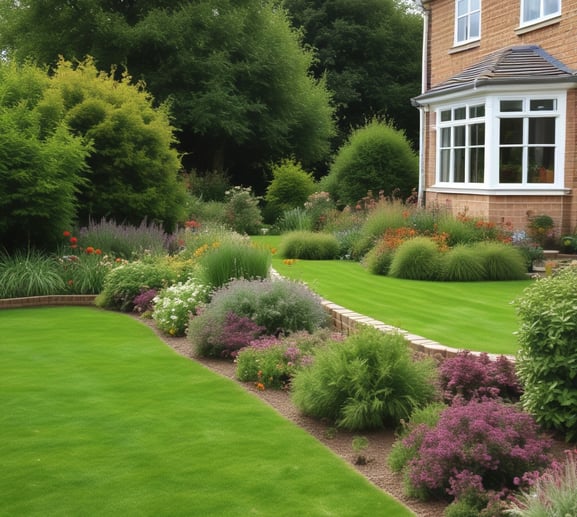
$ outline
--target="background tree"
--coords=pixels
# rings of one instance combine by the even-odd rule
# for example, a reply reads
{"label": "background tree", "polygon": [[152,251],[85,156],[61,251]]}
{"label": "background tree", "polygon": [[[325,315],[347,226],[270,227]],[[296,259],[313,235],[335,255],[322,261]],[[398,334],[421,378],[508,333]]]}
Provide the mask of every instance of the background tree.
{"label": "background tree", "polygon": [[339,136],[336,141],[337,147],[345,140],[352,128],[360,127],[375,116],[385,117],[404,132],[416,148],[419,130],[418,112],[410,105],[410,98],[418,94],[420,90],[421,64],[422,19],[414,7],[402,0],[284,0],[294,24],[303,30],[305,43],[316,49],[318,58],[315,62],[313,70],[316,78],[326,74],[327,86],[333,92],[337,113]]}
{"label": "background tree", "polygon": [[365,126],[354,131],[347,142],[339,149],[328,175],[321,181],[321,186],[342,204],[354,204],[367,195],[369,190],[375,193],[382,191],[385,196],[407,198],[418,182],[418,157],[412,149],[403,132],[396,129],[389,124],[374,119]]}
{"label": "background tree", "polygon": [[62,232],[72,227],[76,214],[76,194],[83,181],[83,172],[89,147],[81,137],[71,136],[62,121],[50,122],[45,120],[38,106],[50,84],[46,72],[31,65],[20,66],[0,60],[0,249],[9,250],[30,247],[50,247],[62,239]]}
{"label": "background tree", "polygon": [[229,171],[235,184],[263,182],[267,163],[291,154],[307,165],[327,158],[334,129],[329,93],[322,79],[314,79],[309,73],[313,57],[311,52],[303,50],[298,34],[291,27],[285,12],[275,0],[222,0],[216,5],[208,0],[177,2],[157,0],[140,1],[84,0],[80,2],[63,2],[59,0],[0,0],[0,45],[17,61],[31,56],[42,63],[54,64],[60,54],[69,59],[92,55],[99,69],[108,71],[111,65],[125,65],[133,77],[144,80],[149,90],[159,102],[171,99],[183,159],[187,169]]}

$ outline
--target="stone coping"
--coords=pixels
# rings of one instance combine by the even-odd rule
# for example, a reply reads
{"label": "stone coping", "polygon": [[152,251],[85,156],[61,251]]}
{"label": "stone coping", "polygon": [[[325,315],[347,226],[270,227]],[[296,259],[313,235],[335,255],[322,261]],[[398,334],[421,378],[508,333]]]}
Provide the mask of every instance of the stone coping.
{"label": "stone coping", "polygon": [[0,299],[0,309],[19,308],[49,306],[77,306],[75,305],[86,306],[94,305],[94,300],[97,295],[48,295],[44,296],[35,296],[18,298],[4,299]]}

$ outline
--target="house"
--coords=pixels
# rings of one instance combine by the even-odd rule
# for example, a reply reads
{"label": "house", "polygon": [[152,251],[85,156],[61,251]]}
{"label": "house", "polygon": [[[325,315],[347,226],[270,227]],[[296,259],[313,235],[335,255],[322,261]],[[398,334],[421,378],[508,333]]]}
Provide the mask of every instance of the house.
{"label": "house", "polygon": [[421,132],[419,198],[426,206],[446,206],[455,213],[464,212],[497,223],[510,223],[514,229],[526,229],[531,216],[545,214],[553,218],[557,235],[573,233],[577,224],[577,201],[574,196],[577,185],[577,0],[421,0],[424,14],[423,77],[422,93],[412,100],[421,113]]}

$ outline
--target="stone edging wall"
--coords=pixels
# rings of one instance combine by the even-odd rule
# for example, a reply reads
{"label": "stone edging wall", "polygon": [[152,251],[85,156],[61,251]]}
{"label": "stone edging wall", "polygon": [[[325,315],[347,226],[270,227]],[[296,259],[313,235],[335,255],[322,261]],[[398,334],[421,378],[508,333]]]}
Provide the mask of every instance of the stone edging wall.
{"label": "stone edging wall", "polygon": [[0,309],[19,308],[47,306],[68,306],[76,305],[85,306],[93,305],[96,295],[48,295],[46,296],[37,296],[6,299],[0,299]]}

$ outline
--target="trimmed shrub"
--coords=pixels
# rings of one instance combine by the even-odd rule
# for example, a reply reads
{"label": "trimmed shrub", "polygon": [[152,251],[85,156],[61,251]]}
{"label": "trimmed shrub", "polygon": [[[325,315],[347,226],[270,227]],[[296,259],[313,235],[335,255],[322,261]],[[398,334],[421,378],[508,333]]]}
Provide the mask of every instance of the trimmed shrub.
{"label": "trimmed shrub", "polygon": [[540,424],[547,428],[556,430],[565,435],[568,440],[576,440],[577,434],[577,268],[570,267],[555,276],[539,279],[527,289],[515,302],[520,324],[518,339],[520,347],[516,363],[517,373],[524,389],[521,399],[524,408],[532,414]]}
{"label": "trimmed shrub", "polygon": [[418,160],[403,132],[396,130],[392,125],[374,120],[363,127],[353,131],[349,139],[339,150],[329,172],[329,177],[336,177],[334,181],[327,180],[322,184],[329,189],[335,188],[336,192],[328,190],[335,199],[344,204],[354,204],[370,190],[377,192],[382,190],[387,197],[396,194],[405,199],[418,182]]}
{"label": "trimmed shrub", "polygon": [[416,280],[435,280],[439,278],[440,274],[441,256],[437,245],[432,239],[425,237],[416,237],[401,244],[397,250],[392,260],[389,271],[389,275],[393,277]]}
{"label": "trimmed shrub", "polygon": [[114,309],[130,313],[134,308],[134,298],[146,289],[155,289],[159,290],[172,284],[177,277],[165,261],[136,261],[119,265],[110,271],[105,278],[102,292],[96,297],[95,304],[100,307],[108,309]]}
{"label": "trimmed shrub", "polygon": [[225,209],[224,215],[226,223],[232,230],[241,234],[256,235],[259,233],[263,222],[261,211],[259,207],[259,200],[252,192],[251,187],[246,187],[236,186],[226,192]]}
{"label": "trimmed shrub", "polygon": [[263,329],[255,335],[250,335],[243,346],[247,345],[260,334],[276,335],[287,334],[301,330],[313,332],[320,327],[328,326],[329,318],[322,305],[320,298],[310,291],[302,284],[286,280],[266,280],[234,280],[214,293],[211,300],[189,324],[188,337],[199,354],[219,357],[226,348],[224,341],[227,339],[227,332],[223,330],[227,319],[231,313],[240,318],[247,318]]}
{"label": "trimmed shrub", "polygon": [[406,341],[401,335],[383,333],[371,327],[363,326],[343,342],[330,342],[316,352],[312,365],[299,371],[294,377],[292,398],[295,404],[304,414],[334,422],[337,426],[350,430],[374,429],[397,426],[402,419],[407,419],[413,410],[430,402],[435,395],[434,381],[436,368],[431,360],[414,361]]}
{"label": "trimmed shrub", "polygon": [[482,493],[488,490],[500,491],[506,488],[513,489],[517,487],[518,479],[526,472],[546,467],[551,462],[548,453],[551,443],[549,439],[539,434],[537,425],[531,416],[515,406],[489,399],[450,406],[443,411],[436,426],[431,429],[420,425],[404,439],[404,446],[411,449],[415,440],[419,443],[417,455],[405,466],[409,492],[422,498],[451,496],[456,498],[465,493]]}
{"label": "trimmed shrub", "polygon": [[439,366],[439,379],[444,398],[449,404],[456,398],[467,400],[498,397],[513,402],[518,401],[522,393],[522,389],[515,372],[515,364],[505,356],[501,355],[496,360],[492,360],[487,353],[475,354],[465,350],[459,352],[457,356],[445,359]]}
{"label": "trimmed shrub", "polygon": [[485,273],[485,279],[491,281],[519,280],[527,278],[526,272],[527,272],[525,259],[519,250],[513,246],[499,242],[493,241],[475,243],[474,248],[481,258]]}
{"label": "trimmed shrub", "polygon": [[477,250],[470,246],[461,244],[454,247],[442,256],[441,265],[441,273],[442,279],[448,281],[465,282],[480,281],[484,279],[485,275],[485,271],[482,259]]}
{"label": "trimmed shrub", "polygon": [[285,235],[281,241],[279,247],[279,254],[284,258],[289,258],[309,260],[331,260],[337,258],[339,253],[339,241],[334,235],[323,233],[300,231],[298,232],[291,232]]}
{"label": "trimmed shrub", "polygon": [[381,241],[367,253],[363,259],[363,263],[367,270],[373,274],[386,276],[388,274],[394,254],[394,250],[390,249],[386,243]]}

